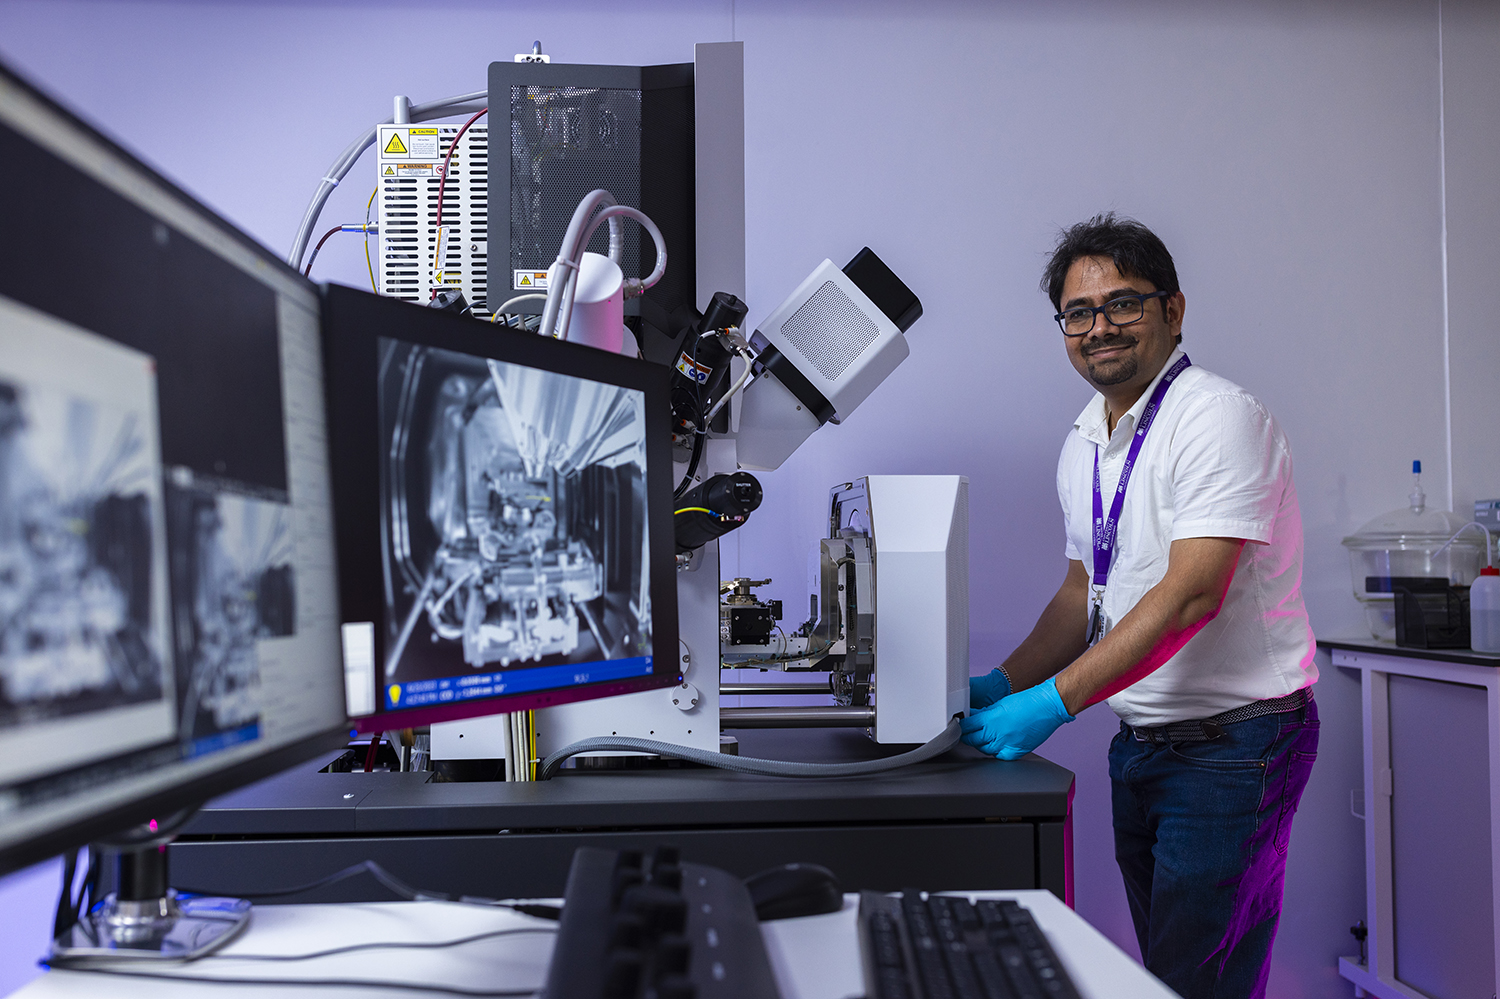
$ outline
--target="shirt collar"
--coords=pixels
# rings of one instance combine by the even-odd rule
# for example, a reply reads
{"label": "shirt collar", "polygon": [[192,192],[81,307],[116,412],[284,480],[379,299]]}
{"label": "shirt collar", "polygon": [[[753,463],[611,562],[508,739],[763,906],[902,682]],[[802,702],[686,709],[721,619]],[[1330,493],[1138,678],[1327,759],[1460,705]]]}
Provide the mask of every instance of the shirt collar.
{"label": "shirt collar", "polygon": [[[1111,438],[1108,430],[1107,405],[1103,394],[1096,392],[1075,421],[1075,429],[1086,441],[1101,446],[1107,446]],[[1130,434],[1140,418],[1160,380],[1184,353],[1178,346],[1166,360],[1154,378],[1146,387],[1137,401],[1116,423],[1116,433],[1128,425]]]}

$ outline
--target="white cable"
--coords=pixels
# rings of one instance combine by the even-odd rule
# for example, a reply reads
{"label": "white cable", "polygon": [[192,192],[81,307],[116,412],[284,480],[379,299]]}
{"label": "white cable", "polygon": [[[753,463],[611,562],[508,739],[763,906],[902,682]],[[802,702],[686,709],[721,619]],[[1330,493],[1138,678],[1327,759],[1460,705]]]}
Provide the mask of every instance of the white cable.
{"label": "white cable", "polygon": [[508,300],[498,307],[492,314],[497,316],[508,312],[509,308],[523,301],[539,299],[546,299],[546,294],[533,292],[534,293],[525,293],[514,297]]}
{"label": "white cable", "polygon": [[[321,180],[305,212],[287,259],[288,264],[299,270],[313,231],[323,208],[334,187],[338,185],[366,149],[375,142],[380,125],[395,123],[392,118],[387,118],[368,129],[345,148]],[[409,122],[414,123],[477,111],[487,105],[489,91],[480,91],[411,106]]]}
{"label": "white cable", "polygon": [[737,352],[745,362],[745,369],[732,385],[727,389],[706,415],[703,424],[705,428],[711,424],[714,418],[724,406],[750,379],[755,361],[754,357],[745,348],[736,348]]}

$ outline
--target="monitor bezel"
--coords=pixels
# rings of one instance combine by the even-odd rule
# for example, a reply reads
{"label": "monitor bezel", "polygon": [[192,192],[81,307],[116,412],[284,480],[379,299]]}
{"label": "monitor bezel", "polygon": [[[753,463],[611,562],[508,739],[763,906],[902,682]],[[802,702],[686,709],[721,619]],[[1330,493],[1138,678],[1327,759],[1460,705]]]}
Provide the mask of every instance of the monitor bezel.
{"label": "monitor bezel", "polygon": [[[138,825],[166,818],[187,809],[196,809],[216,797],[347,745],[350,729],[344,721],[261,754],[145,794],[133,802],[110,807],[85,817],[63,821],[9,845],[0,844],[0,875],[8,874]],[[0,61],[0,77],[104,152],[258,257],[281,279],[303,284],[310,299],[316,296],[317,286],[284,260],[164,176],[161,172]]]}
{"label": "monitor bezel", "polygon": [[[350,726],[362,732],[379,732],[550,706],[680,685],[675,564],[671,510],[670,370],[664,366],[578,344],[560,341],[336,284],[323,286],[324,363],[341,605],[345,622],[375,620],[375,710],[372,714],[350,718]],[[360,613],[383,605],[381,590],[379,454],[381,449],[376,398],[377,339],[385,337],[533,367],[643,391],[647,425],[661,431],[647,435],[647,521],[649,542],[653,672],[647,676],[505,695],[471,701],[388,710],[380,707],[385,641],[380,615]]]}

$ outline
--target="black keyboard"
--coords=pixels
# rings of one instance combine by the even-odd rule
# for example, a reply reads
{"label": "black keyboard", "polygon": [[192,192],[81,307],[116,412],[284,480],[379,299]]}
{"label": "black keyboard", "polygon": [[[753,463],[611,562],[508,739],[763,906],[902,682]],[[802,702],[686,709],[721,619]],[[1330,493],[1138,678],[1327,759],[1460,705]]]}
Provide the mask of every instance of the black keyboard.
{"label": "black keyboard", "polygon": [[982,900],[973,904],[964,898],[909,891],[896,895],[862,891],[858,927],[869,999],[1077,999],[1079,995],[1029,911],[1013,901]]}
{"label": "black keyboard", "polygon": [[713,867],[680,862],[678,850],[661,846],[647,853],[580,847],[574,854],[544,996],[553,999],[772,999],[779,995],[749,892],[738,878]]}

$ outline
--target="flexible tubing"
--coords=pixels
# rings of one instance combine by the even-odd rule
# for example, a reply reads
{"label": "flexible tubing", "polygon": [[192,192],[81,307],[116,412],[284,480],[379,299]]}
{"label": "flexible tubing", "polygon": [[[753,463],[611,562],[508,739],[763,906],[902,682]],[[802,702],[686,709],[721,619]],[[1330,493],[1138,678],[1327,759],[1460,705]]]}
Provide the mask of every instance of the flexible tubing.
{"label": "flexible tubing", "polygon": [[623,224],[618,217],[611,217],[609,221],[609,231],[608,254],[609,259],[617,265],[621,264],[623,260],[624,243]]}
{"label": "flexible tubing", "polygon": [[[654,239],[657,247],[656,266],[645,280],[626,279],[624,293],[626,298],[632,297],[655,285],[663,276],[666,266],[666,252],[664,240],[658,228],[646,215],[631,207],[611,204],[596,214],[586,229],[579,235],[572,260],[577,264],[581,264],[585,249],[599,225],[607,220],[610,226],[612,246],[620,218],[632,218],[641,224]],[[575,299],[578,267],[568,268],[568,276],[559,308],[558,316],[554,323],[554,335],[559,339],[566,339],[570,326],[571,314]]]}
{"label": "flexible tubing", "polygon": [[643,226],[651,236],[656,246],[657,252],[656,264],[652,272],[641,283],[643,289],[651,288],[659,282],[665,271],[667,254],[664,240],[658,228],[650,218],[638,210],[627,206],[614,205],[599,212],[582,238],[582,245],[585,247],[600,223],[607,219],[611,226],[611,239],[618,219],[622,217],[633,219]]}
{"label": "flexible tubing", "polygon": [[585,196],[576,207],[560,246],[559,253],[549,275],[548,295],[538,332],[543,336],[556,336],[560,311],[570,311],[576,275],[579,239],[588,221],[597,208],[614,206],[616,202],[612,194],[604,189],[595,189]]}
{"label": "flexible tubing", "polygon": [[[375,142],[380,124],[394,124],[394,117],[388,117],[365,131],[343,151],[323,177],[305,213],[287,260],[290,265],[299,270],[312,232],[331,192],[350,170],[365,150]],[[451,97],[410,106],[409,124],[463,113],[469,113],[488,105],[488,90]]]}
{"label": "flexible tubing", "polygon": [[805,778],[858,776],[886,772],[934,758],[952,749],[960,739],[960,721],[956,716],[939,735],[917,749],[885,759],[848,763],[824,764],[747,758],[647,739],[624,737],[597,737],[581,740],[550,754],[543,763],[538,780],[550,780],[566,759],[581,753],[611,751],[635,751],[684,760],[731,771],[756,775]]}

